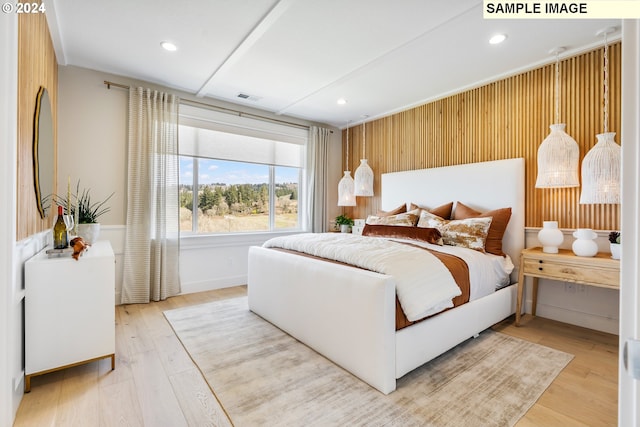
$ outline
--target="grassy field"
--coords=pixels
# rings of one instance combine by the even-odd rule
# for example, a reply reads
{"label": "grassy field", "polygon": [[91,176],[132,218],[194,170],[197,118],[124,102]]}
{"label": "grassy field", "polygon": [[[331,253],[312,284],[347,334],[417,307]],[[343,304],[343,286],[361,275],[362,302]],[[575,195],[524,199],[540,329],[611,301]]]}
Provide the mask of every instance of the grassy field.
{"label": "grassy field", "polygon": [[[269,231],[269,218],[268,214],[245,215],[229,215],[221,216],[205,214],[200,213],[198,217],[198,233],[229,233],[238,232]],[[276,229],[296,228],[298,225],[298,215],[295,213],[276,213]],[[191,232],[192,227],[192,212],[185,208],[181,208],[180,213],[180,226],[181,231]]]}

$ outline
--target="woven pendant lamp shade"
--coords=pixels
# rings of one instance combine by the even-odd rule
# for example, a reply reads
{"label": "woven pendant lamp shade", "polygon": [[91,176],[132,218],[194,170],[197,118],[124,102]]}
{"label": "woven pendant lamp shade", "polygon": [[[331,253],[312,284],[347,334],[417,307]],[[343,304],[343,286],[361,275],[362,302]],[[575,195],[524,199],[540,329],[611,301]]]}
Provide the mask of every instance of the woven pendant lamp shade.
{"label": "woven pendant lamp shade", "polygon": [[[350,170],[345,170],[343,176],[339,182],[338,189],[338,206],[356,206],[356,198],[354,192],[354,181],[351,175]],[[346,135],[346,168],[349,168],[349,122],[347,122]]]}
{"label": "woven pendant lamp shade", "polygon": [[580,200],[580,204],[616,204],[620,203],[620,191],[621,147],[614,140],[615,134],[613,131],[596,135],[597,139],[597,143],[587,154],[583,159],[582,168],[582,190]]}
{"label": "woven pendant lamp shade", "polygon": [[[354,175],[355,179],[355,195],[369,197],[374,195],[373,188],[373,184],[374,176],[373,171],[369,165],[366,158],[360,159],[360,166],[356,170]],[[363,122],[363,157],[365,157],[366,140],[365,137],[365,125]]]}
{"label": "woven pendant lamp shade", "polygon": [[604,132],[596,135],[597,143],[586,155],[583,160],[581,173],[582,177],[582,188],[580,200],[580,204],[620,204],[621,156],[621,148],[614,140],[615,132],[608,132],[608,123],[609,119],[608,112],[609,97],[608,74],[608,52],[607,35],[616,30],[614,26],[599,32],[604,35],[603,66],[603,85],[604,89],[603,118]]}
{"label": "woven pendant lamp shade", "polygon": [[361,163],[359,167],[355,170],[355,196],[373,196],[373,178],[374,180],[373,172],[371,168],[368,164],[367,159],[361,159]]}
{"label": "woven pendant lamp shade", "polygon": [[555,119],[556,123],[550,126],[551,131],[539,147],[537,155],[538,170],[535,188],[553,188],[576,187],[580,186],[578,173],[579,167],[579,148],[577,142],[565,132],[565,124],[560,123],[560,104],[559,100],[560,84],[560,68],[559,53],[565,49],[560,47],[551,51],[556,54],[554,98]]}
{"label": "woven pendant lamp shade", "polygon": [[579,187],[578,167],[579,163],[579,148],[577,142],[569,135],[565,131],[565,124],[554,124],[550,126],[551,131],[539,147],[537,155],[538,173],[535,188],[548,188]]}
{"label": "woven pendant lamp shade", "polygon": [[344,175],[339,182],[338,191],[338,206],[356,206],[356,199],[354,193],[354,181],[351,176],[350,171],[344,171]]}

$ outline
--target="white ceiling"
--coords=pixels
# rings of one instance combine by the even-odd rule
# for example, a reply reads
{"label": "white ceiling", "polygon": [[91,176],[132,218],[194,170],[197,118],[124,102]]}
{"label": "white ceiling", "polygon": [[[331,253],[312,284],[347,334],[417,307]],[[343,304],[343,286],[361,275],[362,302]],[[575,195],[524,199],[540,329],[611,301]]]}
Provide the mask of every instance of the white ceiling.
{"label": "white ceiling", "polygon": [[[380,117],[556,60],[550,51],[557,47],[567,48],[560,58],[602,45],[603,39],[596,32],[615,25],[618,29],[609,39],[619,40],[621,21],[614,20],[483,20],[481,0],[110,0],[44,0],[48,20],[59,64],[78,66],[139,79],[202,96],[246,105],[271,112],[344,128],[348,121],[355,123]],[[489,45],[488,38],[498,32],[509,35],[501,45]],[[179,46],[176,52],[165,51],[159,44],[167,39]],[[346,98],[347,105],[337,105],[337,98]],[[247,101],[237,97],[240,93],[251,95]]]}

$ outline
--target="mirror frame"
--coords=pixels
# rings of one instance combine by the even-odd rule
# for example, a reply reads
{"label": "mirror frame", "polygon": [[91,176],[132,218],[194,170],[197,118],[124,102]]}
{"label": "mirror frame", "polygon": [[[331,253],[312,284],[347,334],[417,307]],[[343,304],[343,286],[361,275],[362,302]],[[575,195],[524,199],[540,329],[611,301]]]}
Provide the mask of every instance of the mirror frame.
{"label": "mirror frame", "polygon": [[[46,199],[52,197],[53,189],[54,160],[53,156],[54,150],[53,120],[50,97],[49,97],[46,87],[40,86],[36,99],[33,124],[33,168],[34,188],[37,206],[41,219],[47,218],[49,206],[46,205]],[[49,194],[44,196],[42,195],[41,168],[43,162],[51,162],[51,167],[49,170],[51,176],[45,178],[45,183],[48,182]],[[46,149],[50,150],[51,158],[42,158],[47,156],[43,154]],[[48,116],[40,117],[43,113]],[[47,129],[42,127],[49,124]],[[45,100],[45,105],[43,105],[43,97]]]}

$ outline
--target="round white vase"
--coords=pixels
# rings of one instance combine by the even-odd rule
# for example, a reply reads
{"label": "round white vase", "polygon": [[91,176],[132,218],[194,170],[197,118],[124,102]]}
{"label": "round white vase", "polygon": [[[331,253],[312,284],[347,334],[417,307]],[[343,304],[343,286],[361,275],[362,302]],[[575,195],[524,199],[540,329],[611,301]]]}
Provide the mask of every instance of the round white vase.
{"label": "round white vase", "polygon": [[78,236],[83,238],[86,243],[90,245],[96,242],[100,233],[100,223],[93,223],[89,224],[77,224],[77,232]]}
{"label": "round white vase", "polygon": [[564,236],[561,230],[558,229],[558,221],[543,221],[543,228],[539,231],[538,235],[538,239],[543,247],[543,252],[548,253],[558,253],[558,247],[562,244],[564,240]]}
{"label": "round white vase", "polygon": [[577,229],[572,235],[577,239],[573,242],[572,247],[573,251],[576,255],[586,257],[591,257],[597,254],[598,250],[598,246],[594,239],[598,236],[593,230],[589,229]]}

